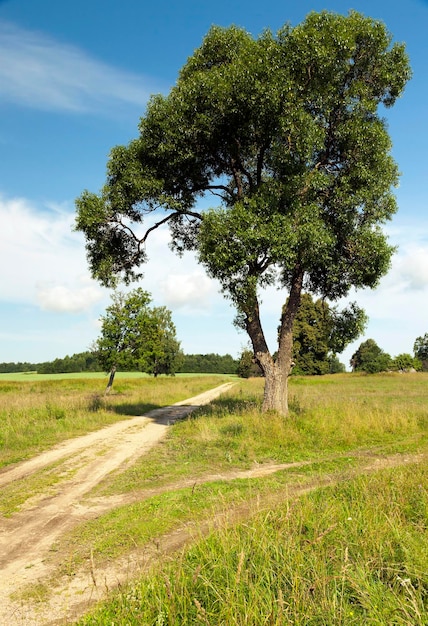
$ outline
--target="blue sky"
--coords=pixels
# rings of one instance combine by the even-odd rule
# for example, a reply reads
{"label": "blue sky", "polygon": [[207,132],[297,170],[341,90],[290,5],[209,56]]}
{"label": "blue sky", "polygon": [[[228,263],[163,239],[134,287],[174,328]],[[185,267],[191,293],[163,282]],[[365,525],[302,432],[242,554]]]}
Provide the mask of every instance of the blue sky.
{"label": "blue sky", "polygon": [[[384,21],[396,40],[406,42],[414,75],[403,96],[387,114],[394,155],[402,174],[397,196],[400,210],[387,228],[391,242],[399,246],[391,270],[375,291],[361,291],[349,297],[364,307],[370,319],[366,334],[352,345],[340,357],[345,364],[363,339],[370,337],[392,355],[412,351],[415,338],[428,331],[428,223],[426,186],[428,181],[426,103],[428,99],[428,1],[334,0],[289,2],[241,0],[206,3],[194,0],[143,2],[139,0],[76,0],[72,2],[53,0],[0,0],[0,145],[1,149],[0,204],[0,361],[44,361],[86,350],[99,333],[99,320],[110,300],[108,291],[89,278],[82,235],[73,232],[74,200],[85,189],[97,192],[104,183],[106,160],[113,145],[125,144],[137,134],[137,125],[150,93],[168,93],[180,69],[212,24],[238,24],[257,36],[266,26],[275,31],[285,23],[298,24],[309,11],[326,9],[346,14],[350,8]],[[218,285],[209,280],[190,254],[180,259],[168,251],[168,232],[156,232],[147,249],[151,260],[140,285],[152,293],[155,304],[169,306],[185,353],[229,353],[236,357],[248,339],[233,327],[234,311],[218,292]],[[285,294],[273,290],[263,294],[263,315],[269,344],[274,351],[277,323]]]}

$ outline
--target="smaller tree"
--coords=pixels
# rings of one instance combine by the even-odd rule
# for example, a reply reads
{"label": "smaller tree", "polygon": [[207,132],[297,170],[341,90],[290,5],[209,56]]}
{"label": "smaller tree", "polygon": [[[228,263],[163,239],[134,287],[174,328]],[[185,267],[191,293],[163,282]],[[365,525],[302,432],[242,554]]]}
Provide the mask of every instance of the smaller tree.
{"label": "smaller tree", "polygon": [[421,369],[421,363],[419,359],[413,357],[407,353],[403,353],[398,355],[392,360],[391,367],[393,369],[402,372],[417,371]]}
{"label": "smaller tree", "polygon": [[252,349],[247,348],[242,351],[240,356],[236,372],[239,377],[243,378],[258,377],[262,377],[263,373],[259,366],[254,359],[254,355]]}
{"label": "smaller tree", "polygon": [[428,371],[428,333],[425,333],[424,336],[417,337],[414,344],[414,356],[422,363],[422,367],[423,371]]}
{"label": "smaller tree", "polygon": [[100,364],[106,371],[110,371],[110,379],[108,384],[107,391],[111,388],[116,370],[143,371],[154,375],[163,374],[173,375],[180,366],[182,355],[180,344],[176,338],[176,330],[172,320],[171,312],[164,307],[149,307],[151,300],[149,293],[139,288],[127,293],[115,292],[112,297],[112,303],[106,310],[106,314],[101,317],[102,326],[101,335],[95,343],[94,348]]}
{"label": "smaller tree", "polygon": [[328,359],[329,369],[329,373],[331,374],[342,373],[346,372],[346,369],[345,364],[339,361],[338,357],[335,355],[329,355]]}
{"label": "smaller tree", "polygon": [[376,373],[386,371],[391,368],[391,357],[380,348],[373,339],[368,339],[360,345],[356,352],[352,356],[350,363],[354,372],[363,371],[367,373]]}
{"label": "smaller tree", "polygon": [[344,366],[334,360],[335,355],[342,352],[348,344],[362,334],[367,322],[367,315],[354,302],[340,312],[336,307],[332,307],[323,299],[314,300],[310,294],[304,292],[301,297],[301,303],[295,319],[293,331],[293,357],[295,364],[293,374],[316,375],[344,371]]}

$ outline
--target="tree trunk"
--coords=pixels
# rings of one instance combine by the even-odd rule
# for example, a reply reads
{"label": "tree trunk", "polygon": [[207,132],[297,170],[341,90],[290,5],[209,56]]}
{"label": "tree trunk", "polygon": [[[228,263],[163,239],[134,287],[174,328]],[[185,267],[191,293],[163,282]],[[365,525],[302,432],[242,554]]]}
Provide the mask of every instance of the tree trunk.
{"label": "tree trunk", "polygon": [[112,387],[116,371],[116,367],[114,364],[111,369],[110,375],[109,379],[108,384],[105,391],[105,395],[107,395],[110,391]]}
{"label": "tree trunk", "polygon": [[288,376],[281,371],[277,364],[272,361],[271,365],[265,370],[265,380],[264,395],[262,409],[263,412],[272,411],[276,411],[286,416],[288,412]]}
{"label": "tree trunk", "polygon": [[[273,360],[268,348],[261,325],[258,304],[256,303],[252,312],[246,316],[246,328],[251,340],[253,347],[255,360],[259,365],[263,372],[265,379],[264,397],[262,408],[262,412],[276,411],[284,415],[288,414],[288,398],[287,391],[288,387],[287,382],[291,367],[284,367],[286,361],[281,365]],[[291,363],[291,353],[289,362]]]}
{"label": "tree trunk", "polygon": [[253,345],[255,359],[260,366],[265,376],[265,385],[262,412],[276,411],[284,415],[288,415],[288,379],[293,369],[293,326],[295,317],[299,308],[304,274],[299,265],[297,265],[294,272],[289,298],[282,312],[278,343],[278,356],[275,363],[269,351],[264,335],[259,314],[259,307],[256,298],[254,302],[253,309],[246,314],[246,329]]}

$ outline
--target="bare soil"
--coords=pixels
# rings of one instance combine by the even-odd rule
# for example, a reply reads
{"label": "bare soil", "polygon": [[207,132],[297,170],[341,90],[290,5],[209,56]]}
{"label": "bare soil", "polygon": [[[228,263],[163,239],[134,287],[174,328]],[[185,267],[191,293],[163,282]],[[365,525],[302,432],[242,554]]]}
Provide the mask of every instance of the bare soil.
{"label": "bare soil", "polygon": [[[69,624],[105,596],[107,592],[143,573],[153,560],[166,557],[224,520],[220,516],[198,525],[188,524],[161,538],[156,543],[103,567],[92,561],[85,570],[55,580],[55,587],[52,593],[36,602],[25,598],[25,589],[31,585],[33,594],[39,580],[41,587],[57,573],[49,555],[60,536],[82,520],[89,519],[126,501],[129,497],[83,499],[110,472],[130,465],[164,437],[169,426],[177,420],[185,417],[199,406],[206,404],[230,388],[233,383],[228,383],[190,399],[113,425],[96,432],[67,441],[40,455],[0,473],[0,487],[29,476],[53,463],[63,460],[62,470],[66,469],[65,478],[52,490],[29,500],[22,510],[8,518],[0,518],[0,624],[11,626],[52,626],[56,624]],[[270,464],[255,467],[251,470],[204,476],[203,481],[263,476],[296,464]],[[420,459],[396,455],[388,458],[368,457],[363,472]],[[296,490],[296,495],[329,482],[329,476]],[[242,507],[232,512],[234,521],[247,515],[250,508]],[[274,496],[257,503],[258,507],[273,506]],[[192,483],[184,482],[170,485],[166,489],[182,487]]]}

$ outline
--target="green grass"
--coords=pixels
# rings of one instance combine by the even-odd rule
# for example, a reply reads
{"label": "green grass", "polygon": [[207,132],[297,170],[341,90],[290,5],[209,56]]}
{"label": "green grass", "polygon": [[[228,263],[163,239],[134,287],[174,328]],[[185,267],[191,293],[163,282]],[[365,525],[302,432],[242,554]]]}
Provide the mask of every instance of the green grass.
{"label": "green grass", "polygon": [[40,493],[44,496],[55,493],[55,486],[63,480],[69,478],[75,470],[67,470],[62,459],[30,475],[19,480],[16,480],[6,485],[2,486],[0,493],[0,514],[5,517],[9,517],[14,513],[20,510],[23,504],[31,499],[36,498]]}
{"label": "green grass", "polygon": [[193,523],[212,517],[225,510],[237,509],[250,501],[257,501],[279,490],[301,489],[313,482],[314,478],[319,479],[329,475],[331,480],[334,476],[350,470],[357,464],[353,459],[343,458],[330,461],[312,463],[299,467],[292,467],[262,478],[213,479],[205,483],[196,481],[192,486],[172,488],[123,506],[119,506],[94,520],[83,523],[63,537],[57,546],[57,556],[53,559],[60,563],[63,554],[68,553],[67,572],[74,572],[94,556],[98,563],[106,560],[120,557],[136,548],[141,548],[157,539],[161,535],[172,531],[189,522]]}
{"label": "green grass", "polygon": [[[4,381],[26,382],[31,381],[62,380],[82,379],[85,380],[89,379],[102,380],[107,384],[110,373],[100,372],[82,372],[51,374],[40,374],[35,371],[23,372],[0,373],[0,383]],[[115,382],[119,379],[138,379],[151,377],[150,375],[140,372],[116,372],[115,377]],[[175,377],[180,378],[187,377],[196,378],[203,377],[222,376],[224,375],[210,374],[178,373]],[[227,378],[236,378],[236,375],[230,374],[226,374]]]}
{"label": "green grass", "polygon": [[[166,443],[155,448],[125,472],[114,474],[99,487],[98,494],[108,495],[152,488],[175,481],[218,471],[223,472],[234,468],[243,469],[270,462],[281,463],[315,459],[327,459],[334,455],[345,455],[351,451],[375,448],[378,454],[416,452],[428,444],[428,410],[426,406],[426,389],[428,375],[363,377],[348,374],[344,376],[314,377],[292,379],[290,393],[290,416],[285,419],[275,414],[264,415],[260,414],[262,380],[242,381],[221,398],[198,410],[188,419],[176,424],[171,431]],[[369,384],[373,390],[369,396],[364,391]],[[389,395],[395,396],[395,403],[391,406]]]}
{"label": "green grass", "polygon": [[[155,566],[144,578],[114,596],[80,624],[136,625],[140,624],[281,625],[390,624],[427,625],[428,519],[427,502],[428,470],[422,463],[404,465],[409,454],[428,455],[428,412],[426,401],[428,374],[363,376],[349,374],[320,377],[295,377],[290,380],[290,416],[260,413],[263,380],[239,381],[229,393],[170,428],[167,438],[131,467],[111,475],[88,497],[113,495],[132,500],[91,521],[84,522],[59,540],[49,560],[59,566],[57,572],[71,576],[94,559],[97,565],[154,545],[163,535],[190,524],[196,533],[205,534],[207,520],[224,520],[209,537]],[[75,428],[96,429],[97,420],[113,420],[140,413],[147,407],[161,406],[193,395],[231,378],[122,379],[112,395],[105,400],[97,392],[98,380],[60,380],[20,383],[0,382],[0,392],[11,412],[15,401],[27,418],[22,431],[22,448],[29,456],[49,431],[47,424],[54,424],[52,439],[59,438],[58,429],[68,420]],[[262,478],[228,479],[226,474],[267,464],[301,463]],[[374,455],[379,457],[394,453],[404,467],[361,474]],[[55,467],[37,479],[55,483]],[[54,591],[55,581],[37,581],[46,589]],[[10,506],[17,506],[11,495]]]}
{"label": "green grass", "polygon": [[152,409],[175,403],[230,380],[227,376],[160,377],[156,379],[142,376],[118,377],[111,393],[104,397],[105,382],[95,376],[50,376],[45,380],[26,378],[23,374],[23,379],[14,381],[0,378],[0,467],[28,458],[66,439],[87,433],[122,419],[143,414]]}
{"label": "green grass", "polygon": [[78,622],[81,626],[161,624],[167,625],[200,624],[238,626],[262,624],[314,626],[361,625],[426,625],[428,620],[428,468],[424,465],[410,466],[358,478],[337,486],[320,489],[294,500],[285,498],[282,504],[266,512],[256,512],[243,523],[225,526],[174,558],[152,569],[146,577],[116,594],[91,615]]}
{"label": "green grass", "polygon": [[[40,374],[34,370],[30,372],[2,373],[0,375],[0,383],[4,381],[26,382],[31,381],[62,380],[82,379],[85,380],[89,379],[102,380],[107,384],[109,375],[104,372],[82,372],[53,374]],[[117,372],[115,378],[142,378],[149,375],[139,372]]]}

